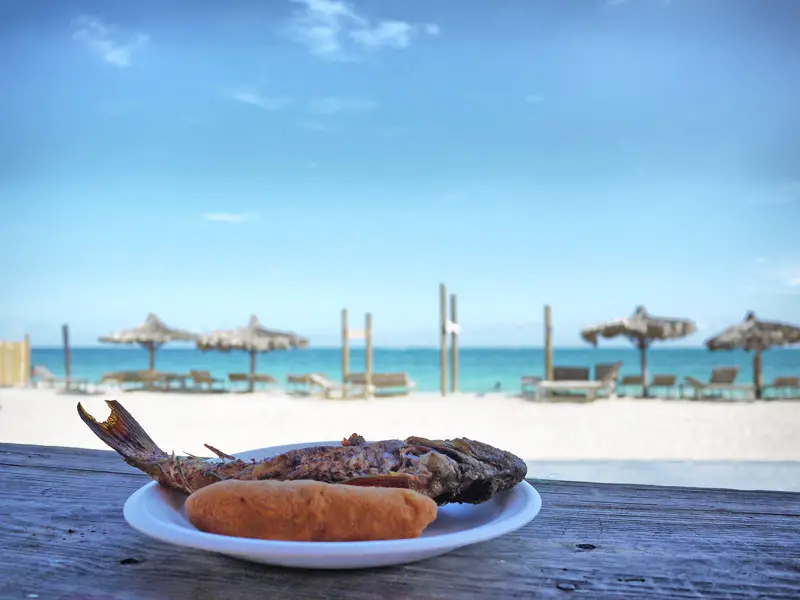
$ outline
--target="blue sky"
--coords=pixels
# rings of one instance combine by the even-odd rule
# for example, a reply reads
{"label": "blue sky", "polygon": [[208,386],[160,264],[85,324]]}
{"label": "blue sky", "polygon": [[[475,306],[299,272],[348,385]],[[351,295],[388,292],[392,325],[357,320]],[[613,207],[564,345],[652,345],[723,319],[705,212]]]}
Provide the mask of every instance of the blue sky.
{"label": "blue sky", "polygon": [[695,344],[753,310],[766,318],[800,321],[800,62],[800,3],[793,0],[510,0],[505,2],[436,0],[156,2],[5,0],[0,5],[0,132],[0,273],[0,340],[31,334],[34,345],[58,344],[61,323],[70,323],[74,344],[93,344],[101,333],[137,324],[152,310],[172,325],[198,331],[242,325],[253,312],[268,326],[297,330],[318,345],[337,344],[340,308],[349,307],[354,320],[372,310],[376,345],[435,345],[439,282],[458,294],[464,345],[541,345],[542,304],[553,305],[556,343],[578,345],[580,327],[628,314],[641,302],[654,313],[695,318],[701,330],[688,344]]}

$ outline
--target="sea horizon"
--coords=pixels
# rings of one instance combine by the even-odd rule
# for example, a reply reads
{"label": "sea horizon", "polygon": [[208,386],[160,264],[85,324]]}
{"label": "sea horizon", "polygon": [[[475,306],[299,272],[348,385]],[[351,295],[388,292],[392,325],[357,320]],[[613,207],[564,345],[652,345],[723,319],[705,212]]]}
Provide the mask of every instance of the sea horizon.
{"label": "sea horizon", "polygon": [[[539,347],[460,347],[459,352],[459,391],[481,393],[498,388],[502,391],[519,391],[521,377],[527,375],[541,376],[544,372],[544,349]],[[648,374],[675,374],[681,382],[687,375],[706,381],[715,367],[739,366],[738,383],[752,383],[753,354],[742,351],[711,352],[703,348],[685,348],[669,347],[651,349],[648,353]],[[288,374],[320,372],[335,380],[341,380],[341,347],[315,347],[300,350],[282,351],[260,354],[257,359],[257,372],[271,374],[283,385]],[[211,350],[203,352],[194,347],[163,347],[156,352],[156,370],[186,374],[191,369],[209,370],[213,376],[226,379],[228,373],[249,371],[249,354],[242,351],[220,352]],[[106,372],[146,369],[148,365],[148,351],[135,346],[71,347],[71,376],[98,382]],[[408,372],[420,391],[438,391],[440,384],[439,348],[398,348],[376,347],[373,352],[374,372]],[[592,367],[597,364],[622,360],[621,375],[635,375],[640,373],[638,349],[622,347],[575,348],[555,346],[554,365]],[[767,351],[763,354],[764,383],[782,376],[800,376],[800,349],[786,348]],[[65,376],[63,347],[32,347],[32,365],[42,364],[58,376]],[[365,349],[360,346],[350,350],[350,372],[363,372],[365,363]]]}

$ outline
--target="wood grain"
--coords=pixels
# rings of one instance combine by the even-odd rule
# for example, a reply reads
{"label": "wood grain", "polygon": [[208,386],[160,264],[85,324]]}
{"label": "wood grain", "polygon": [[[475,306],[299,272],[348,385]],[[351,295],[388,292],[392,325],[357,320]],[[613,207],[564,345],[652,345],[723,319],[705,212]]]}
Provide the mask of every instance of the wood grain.
{"label": "wood grain", "polygon": [[574,593],[593,598],[800,598],[800,494],[540,481],[533,482],[543,497],[543,511],[528,527],[497,540],[469,547],[436,559],[400,567],[351,572],[318,572],[273,568],[164,544],[139,535],[123,520],[121,510],[126,497],[150,479],[124,463],[114,452],[0,444],[0,548],[0,598],[116,599],[299,599],[380,599],[565,598]]}

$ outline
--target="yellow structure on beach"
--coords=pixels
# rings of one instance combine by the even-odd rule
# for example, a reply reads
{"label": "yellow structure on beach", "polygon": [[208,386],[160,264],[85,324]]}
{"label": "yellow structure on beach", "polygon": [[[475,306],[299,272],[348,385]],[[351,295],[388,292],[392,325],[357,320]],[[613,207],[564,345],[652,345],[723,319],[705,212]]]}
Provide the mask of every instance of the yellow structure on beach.
{"label": "yellow structure on beach", "polygon": [[30,339],[27,334],[22,341],[0,341],[0,387],[9,387],[17,385],[27,384],[30,380],[31,366],[31,358]]}

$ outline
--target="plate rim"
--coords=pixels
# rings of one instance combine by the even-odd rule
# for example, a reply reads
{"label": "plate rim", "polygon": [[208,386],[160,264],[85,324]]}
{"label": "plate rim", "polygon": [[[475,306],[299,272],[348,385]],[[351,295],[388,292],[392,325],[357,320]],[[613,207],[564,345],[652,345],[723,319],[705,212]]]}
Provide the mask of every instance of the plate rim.
{"label": "plate rim", "polygon": [[[377,540],[342,542],[325,542],[269,540],[218,535],[160,520],[156,521],[147,518],[148,511],[144,504],[160,485],[157,481],[151,481],[133,492],[123,505],[123,516],[131,527],[143,534],[167,543],[226,554],[247,555],[275,555],[285,558],[321,557],[352,558],[366,554],[373,556],[428,552],[444,549],[454,549],[497,538],[522,528],[534,519],[542,508],[542,499],[537,489],[524,478],[518,485],[503,494],[521,494],[523,504],[517,511],[508,516],[500,515],[496,519],[467,530],[445,533],[436,536],[391,540]],[[243,455],[296,445],[286,444],[240,452],[236,455]],[[313,442],[304,444],[322,445],[330,442]]]}

